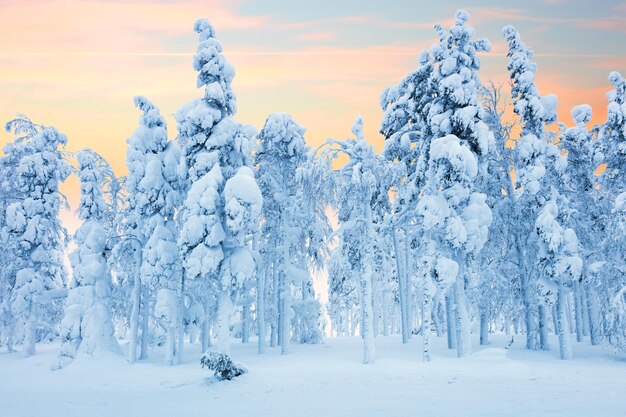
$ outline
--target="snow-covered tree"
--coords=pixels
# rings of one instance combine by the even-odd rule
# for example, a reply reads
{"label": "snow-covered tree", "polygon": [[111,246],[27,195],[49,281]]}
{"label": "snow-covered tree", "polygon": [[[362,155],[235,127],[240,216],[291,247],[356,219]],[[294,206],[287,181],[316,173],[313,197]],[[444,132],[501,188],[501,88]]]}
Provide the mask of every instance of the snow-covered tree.
{"label": "snow-covered tree", "polygon": [[[312,281],[307,262],[307,239],[310,235],[311,219],[315,214],[315,207],[305,207],[304,185],[297,172],[308,162],[309,149],[305,144],[304,135],[305,129],[285,113],[274,113],[269,116],[257,137],[258,143],[255,154],[255,164],[259,185],[264,196],[262,238],[260,245],[263,261],[263,270],[259,275],[258,300],[258,321],[261,344],[265,339],[265,309],[269,305],[272,346],[279,345],[284,354],[292,337],[299,342],[315,342],[321,339],[319,323],[321,313],[319,304],[313,295]],[[313,237],[308,243],[314,244],[317,239]],[[266,299],[271,293],[271,300]],[[302,296],[295,300],[297,294]]]}
{"label": "snow-covered tree", "polygon": [[569,222],[574,229],[580,241],[580,255],[583,260],[583,268],[580,280],[573,280],[574,309],[575,325],[577,341],[582,342],[588,326],[592,344],[599,344],[601,333],[599,318],[600,312],[600,293],[605,292],[601,282],[597,279],[598,275],[594,273],[595,267],[598,263],[607,261],[604,251],[609,242],[607,230],[610,207],[607,203],[610,199],[604,198],[603,191],[597,186],[598,178],[594,173],[598,165],[596,141],[593,140],[592,132],[588,131],[586,124],[591,120],[592,111],[589,105],[581,105],[573,108],[571,112],[575,125],[568,129],[562,128],[561,143],[567,151],[567,165],[563,194],[569,199],[572,212]]}
{"label": "snow-covered tree", "polygon": [[[185,279],[184,284],[189,284],[189,292],[194,301],[205,307],[205,322],[202,328],[202,347],[204,351],[208,346],[209,327],[207,319],[212,309],[217,308],[216,324],[219,348],[224,353],[228,353],[229,318],[242,281],[251,278],[254,268],[253,258],[247,247],[252,228],[249,222],[258,221],[253,214],[260,210],[260,192],[253,177],[247,167],[251,165],[250,156],[254,127],[242,125],[231,117],[235,111],[235,98],[231,85],[234,75],[234,68],[223,58],[221,45],[215,37],[215,31],[207,19],[199,19],[193,27],[199,35],[200,43],[194,58],[194,68],[198,71],[197,86],[205,89],[204,97],[185,104],[176,114],[179,132],[178,139],[181,144],[188,182],[187,193],[181,220],[182,224],[178,242],[183,260]],[[217,307],[211,301],[210,290],[217,294]],[[226,186],[232,177],[234,182],[226,194]],[[248,188],[235,185],[244,183]]]}
{"label": "snow-covered tree", "polygon": [[483,120],[484,111],[479,100],[479,90],[482,86],[476,72],[480,68],[476,52],[489,51],[489,43],[484,40],[472,41],[473,29],[464,25],[470,19],[467,12],[458,10],[455,23],[447,34],[438,26],[441,41],[430,49],[437,65],[430,79],[437,87],[438,94],[431,104],[426,118],[432,138],[428,150],[428,166],[425,183],[418,201],[418,212],[421,217],[426,248],[432,248],[425,252],[426,256],[436,258],[430,261],[436,277],[446,277],[440,282],[452,288],[455,301],[456,339],[457,355],[461,357],[471,353],[469,312],[466,297],[469,261],[481,250],[487,239],[488,229],[492,221],[491,211],[486,202],[486,195],[474,191],[474,180],[486,167],[483,158],[493,145],[494,137]]}
{"label": "snow-covered tree", "polygon": [[76,156],[78,163],[78,174],[81,185],[81,196],[78,210],[79,218],[84,221],[77,231],[75,237],[76,249],[69,255],[73,273],[73,278],[66,302],[60,331],[62,344],[57,367],[63,367],[72,362],[78,352],[89,354],[106,351],[119,352],[119,347],[115,338],[110,306],[111,286],[111,276],[106,257],[107,249],[107,240],[110,236],[107,226],[106,219],[108,208],[105,202],[102,189],[106,180],[98,165],[98,155],[89,150],[82,150]]}
{"label": "snow-covered tree", "polygon": [[162,326],[167,338],[166,363],[173,364],[175,339],[181,318],[181,310],[177,293],[180,280],[180,265],[176,243],[177,232],[174,220],[176,209],[180,202],[178,168],[180,157],[180,150],[175,142],[168,142],[166,123],[159,111],[147,98],[139,96],[134,99],[136,105],[142,112],[139,122],[139,126],[128,141],[128,148],[126,161],[129,171],[126,182],[128,197],[126,233],[141,244],[140,282],[134,282],[133,309],[131,320],[131,335],[130,356],[132,362],[136,351],[138,328],[141,320],[141,351],[140,358],[146,358],[149,333],[149,322],[151,315]]}
{"label": "snow-covered tree", "polygon": [[[375,258],[374,251],[377,238],[374,222],[374,213],[380,200],[380,195],[387,193],[390,179],[394,178],[394,172],[389,162],[375,153],[374,148],[366,142],[363,132],[363,121],[358,115],[352,129],[355,138],[344,141],[329,141],[329,147],[322,150],[322,156],[327,159],[326,163],[329,169],[333,159],[343,154],[350,159],[334,173],[332,182],[335,194],[335,205],[338,211],[339,228],[337,233],[341,242],[339,253],[343,255],[335,260],[344,263],[343,273],[347,275],[342,280],[355,279],[359,295],[358,300],[360,311],[360,329],[364,344],[363,363],[372,363],[375,358],[374,333],[374,308],[373,289]],[[336,274],[342,270],[337,269],[332,272]],[[335,268],[342,264],[336,263]],[[346,256],[341,253],[347,251]],[[341,289],[345,290],[343,284]]]}
{"label": "snow-covered tree", "polygon": [[[527,349],[548,349],[547,326],[550,297],[540,297],[538,283],[540,276],[537,270],[541,240],[535,229],[530,227],[531,223],[527,219],[537,219],[547,202],[553,199],[558,205],[567,204],[567,199],[558,197],[561,180],[561,175],[566,165],[565,159],[552,140],[552,135],[546,131],[545,126],[556,121],[556,107],[557,99],[555,95],[540,96],[534,78],[537,66],[532,60],[533,52],[523,43],[517,30],[510,25],[502,29],[508,44],[509,61],[507,68],[510,72],[514,105],[514,111],[519,117],[522,128],[520,138],[516,143],[513,160],[517,183],[515,189],[518,194],[515,209],[515,215],[517,219],[516,241],[517,259],[519,259],[520,281],[525,312]],[[565,207],[559,205],[558,210],[563,216],[566,212]]]}
{"label": "snow-covered tree", "polygon": [[626,81],[619,72],[611,72],[608,79],[614,88],[607,96],[609,101],[606,122],[599,127],[598,137],[600,161],[607,165],[600,178],[601,191],[604,199],[613,202],[605,212],[610,217],[607,223],[606,244],[604,254],[608,262],[595,276],[602,281],[595,281],[603,288],[605,293],[603,313],[603,332],[607,340],[622,354],[626,351],[626,335],[624,323],[626,323],[626,283],[624,272],[626,268],[623,255],[626,244],[625,232],[626,226],[626,187],[624,183],[624,177],[626,171]]}
{"label": "snow-covered tree", "polygon": [[407,225],[416,224],[416,207],[419,193],[424,184],[428,158],[428,146],[430,135],[429,126],[426,119],[435,91],[431,79],[434,68],[434,62],[431,54],[427,51],[422,51],[418,59],[419,67],[402,80],[398,85],[387,89],[381,95],[381,106],[385,112],[381,125],[380,132],[386,137],[383,152],[388,160],[397,162],[406,170],[403,181],[394,184],[394,202],[390,217],[394,248],[398,285],[403,342],[407,343],[411,333],[409,311],[410,291],[411,287],[409,265],[405,265],[410,249],[408,242],[415,231],[414,227],[407,230]]}
{"label": "snow-covered tree", "polygon": [[15,281],[11,294],[11,309],[14,316],[22,326],[24,354],[31,355],[35,353],[35,344],[38,339],[38,331],[44,326],[49,327],[58,320],[59,313],[51,302],[53,291],[63,287],[66,277],[62,258],[66,243],[66,231],[59,218],[59,210],[66,204],[65,198],[59,190],[59,186],[70,174],[71,170],[62,149],[67,142],[67,137],[54,128],[35,125],[29,119],[20,117],[6,124],[6,128],[18,136],[17,140],[4,149],[16,161],[13,180],[18,194],[16,200],[7,205],[4,213],[5,219],[2,231],[3,240],[10,245],[15,257]]}

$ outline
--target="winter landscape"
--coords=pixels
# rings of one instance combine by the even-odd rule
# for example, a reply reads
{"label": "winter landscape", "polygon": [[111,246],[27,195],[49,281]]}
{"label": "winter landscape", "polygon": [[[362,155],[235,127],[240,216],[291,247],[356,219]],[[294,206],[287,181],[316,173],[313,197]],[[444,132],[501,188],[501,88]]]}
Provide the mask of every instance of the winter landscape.
{"label": "winter landscape", "polygon": [[[0,417],[73,416],[626,416],[626,79],[625,2],[533,1],[527,6],[438,5],[398,1],[383,8],[370,2],[281,6],[279,2],[126,2],[92,0],[85,2],[0,2],[0,114],[6,121],[0,167]],[[271,40],[283,50],[261,47]],[[339,74],[322,78],[319,68]]]}

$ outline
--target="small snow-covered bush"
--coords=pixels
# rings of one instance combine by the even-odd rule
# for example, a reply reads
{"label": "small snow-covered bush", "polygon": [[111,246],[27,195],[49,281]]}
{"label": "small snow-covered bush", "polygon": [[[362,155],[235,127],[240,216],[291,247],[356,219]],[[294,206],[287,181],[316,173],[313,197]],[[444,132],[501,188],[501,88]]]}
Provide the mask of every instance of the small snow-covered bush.
{"label": "small snow-covered bush", "polygon": [[227,355],[216,351],[208,351],[203,354],[200,363],[204,369],[205,365],[208,369],[214,371],[215,377],[219,380],[229,380],[247,373],[247,369],[240,364],[233,362],[231,358]]}

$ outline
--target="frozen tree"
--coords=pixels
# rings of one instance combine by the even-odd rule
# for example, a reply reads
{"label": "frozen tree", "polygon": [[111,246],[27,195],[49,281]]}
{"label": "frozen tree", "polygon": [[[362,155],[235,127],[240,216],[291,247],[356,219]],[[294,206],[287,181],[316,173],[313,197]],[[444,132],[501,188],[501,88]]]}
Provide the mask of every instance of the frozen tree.
{"label": "frozen tree", "polygon": [[576,125],[568,129],[562,128],[561,142],[567,151],[567,166],[563,194],[568,197],[573,212],[569,220],[580,241],[580,255],[583,260],[583,268],[580,280],[573,280],[573,287],[576,337],[579,342],[583,340],[586,326],[588,326],[592,344],[599,344],[600,330],[599,317],[600,313],[599,293],[603,292],[602,283],[598,281],[592,265],[606,261],[604,250],[609,242],[607,232],[608,220],[607,215],[610,209],[607,204],[608,199],[603,196],[594,172],[597,168],[596,147],[593,138],[586,125],[591,119],[592,113],[591,106],[581,105],[572,109],[571,113]]}
{"label": "frozen tree", "polygon": [[435,93],[431,79],[434,68],[434,62],[429,51],[422,51],[418,59],[419,67],[402,80],[398,85],[385,90],[381,96],[381,106],[385,112],[380,130],[385,137],[383,153],[387,159],[397,162],[406,169],[404,181],[394,184],[394,204],[392,209],[391,224],[399,294],[403,342],[407,343],[411,332],[409,321],[410,281],[409,266],[406,262],[410,248],[407,242],[416,230],[406,230],[405,226],[416,222],[415,213],[419,193],[424,184],[428,158],[428,141],[431,136],[426,118]]}
{"label": "frozen tree", "polygon": [[430,49],[437,65],[430,79],[437,87],[438,94],[431,104],[426,119],[432,139],[429,144],[426,178],[418,203],[417,209],[421,218],[425,245],[431,248],[427,253],[438,258],[429,262],[436,267],[437,275],[442,274],[447,277],[454,275],[454,284],[450,283],[455,299],[457,356],[462,357],[471,352],[469,311],[466,299],[466,288],[469,276],[468,266],[471,259],[477,255],[487,240],[488,229],[492,221],[491,211],[486,202],[486,195],[474,191],[474,180],[486,167],[483,158],[493,145],[494,137],[483,120],[484,111],[479,100],[479,90],[482,86],[476,73],[479,68],[476,52],[489,50],[489,43],[484,40],[471,41],[473,29],[464,25],[469,19],[467,12],[461,10],[456,13],[456,22],[447,34],[437,25],[441,41]]}
{"label": "frozen tree", "polygon": [[356,138],[343,141],[329,141],[330,146],[322,151],[322,155],[327,158],[329,168],[333,159],[342,154],[349,158],[348,162],[336,171],[333,180],[338,218],[340,225],[337,232],[344,248],[349,254],[343,258],[348,264],[346,281],[350,277],[355,280],[359,295],[360,319],[360,327],[364,345],[363,364],[371,363],[375,360],[373,293],[372,286],[375,260],[374,253],[374,243],[377,238],[374,226],[374,215],[380,194],[386,194],[388,189],[388,181],[394,174],[389,163],[375,153],[373,147],[366,142],[363,132],[363,120],[357,115],[352,131]]}
{"label": "frozen tree", "polygon": [[559,337],[560,353],[561,359],[572,359],[572,350],[568,314],[568,289],[574,280],[580,279],[582,269],[582,260],[579,255],[579,243],[575,231],[570,228],[565,228],[561,225],[565,222],[563,213],[558,207],[564,204],[558,204],[557,199],[562,197],[555,192],[552,197],[541,209],[535,223],[535,228],[539,238],[538,260],[541,273],[539,284],[543,297],[556,297],[557,321],[557,333]]}
{"label": "frozen tree", "polygon": [[65,274],[62,257],[66,244],[66,232],[59,219],[59,209],[66,204],[65,197],[59,192],[59,186],[71,173],[70,167],[61,148],[67,143],[67,137],[54,128],[35,125],[28,118],[19,118],[7,123],[6,129],[19,136],[15,142],[4,149],[15,162],[14,173],[15,190],[18,192],[16,200],[6,205],[4,225],[2,231],[3,240],[10,244],[15,258],[15,280],[11,295],[11,310],[13,315],[23,327],[23,335],[24,355],[34,355],[39,330],[42,325],[51,326],[58,318],[58,313],[51,302],[54,291],[64,286]]}
{"label": "frozen tree", "polygon": [[[263,270],[259,275],[257,290],[258,302],[259,348],[262,352],[265,336],[265,309],[269,305],[272,346],[279,344],[284,353],[291,338],[293,322],[293,338],[300,342],[315,342],[321,339],[319,321],[321,313],[319,303],[313,297],[312,282],[307,263],[307,238],[311,230],[311,216],[315,215],[315,207],[305,207],[304,184],[297,171],[307,165],[309,148],[305,144],[304,135],[305,129],[285,113],[274,113],[269,116],[257,137],[258,143],[255,154],[255,164],[259,185],[264,196],[261,250],[263,261]],[[293,299],[296,293],[301,293],[300,300]],[[313,238],[308,242],[314,244],[318,239]],[[271,300],[266,298],[271,289]],[[313,199],[318,194],[312,193]]]}
{"label": "frozen tree", "polygon": [[[229,318],[242,281],[249,278],[254,271],[253,257],[248,248],[252,227],[248,221],[256,220],[253,214],[260,209],[260,193],[254,179],[246,167],[251,165],[250,156],[254,127],[241,125],[231,117],[235,111],[235,98],[231,85],[234,75],[234,68],[223,58],[221,45],[215,37],[215,31],[207,19],[199,19],[193,27],[199,35],[200,44],[194,57],[194,69],[198,70],[197,87],[204,87],[204,97],[193,101],[183,106],[176,115],[188,183],[181,221],[181,229],[178,240],[185,274],[183,289],[205,309],[205,319],[202,328],[202,349],[207,350],[209,332],[208,319],[212,309],[217,308],[216,324],[219,348],[224,353],[228,353]],[[225,186],[235,176],[234,182],[226,196]],[[210,296],[211,290],[217,295],[215,303]],[[234,184],[245,184],[251,188],[246,189]]]}
{"label": "frozen tree", "polygon": [[69,255],[73,273],[73,278],[64,309],[64,317],[61,323],[61,339],[62,343],[57,368],[66,366],[74,359],[79,351],[89,354],[106,351],[118,353],[119,347],[115,338],[110,306],[111,286],[111,276],[106,257],[107,247],[107,238],[111,235],[107,228],[106,218],[108,210],[102,190],[106,180],[98,164],[99,156],[90,150],[83,150],[76,155],[78,163],[78,174],[81,185],[81,196],[78,210],[79,218],[84,221],[77,231],[75,237],[76,249]]}
{"label": "frozen tree", "polygon": [[[508,45],[509,62],[507,68],[510,73],[514,111],[519,117],[522,129],[520,138],[516,143],[513,160],[516,174],[516,194],[515,216],[518,220],[515,232],[517,257],[520,271],[520,283],[525,312],[527,349],[548,348],[547,335],[547,304],[539,302],[537,283],[539,278],[535,272],[539,242],[537,236],[529,226],[531,223],[523,219],[536,219],[546,202],[552,198],[553,191],[558,193],[560,179],[557,170],[566,166],[559,150],[552,142],[551,135],[546,132],[545,125],[556,121],[556,105],[557,99],[555,95],[540,96],[534,80],[537,65],[532,61],[533,51],[527,48],[516,29],[510,25],[502,29]],[[567,200],[555,198],[559,204]]]}
{"label": "frozen tree", "polygon": [[178,168],[180,157],[180,150],[175,142],[168,142],[166,123],[159,111],[147,98],[139,96],[134,99],[136,105],[142,112],[139,122],[139,126],[128,141],[128,148],[126,161],[129,171],[126,183],[129,199],[127,214],[126,233],[141,246],[141,262],[139,280],[134,282],[131,321],[131,333],[130,356],[132,362],[136,351],[136,345],[139,326],[141,326],[141,358],[146,358],[149,333],[149,320],[152,315],[162,327],[166,335],[166,362],[171,365],[174,361],[174,349],[177,330],[182,319],[177,293],[180,280],[180,265],[176,243],[177,232],[174,220],[176,209],[180,202]]}
{"label": "frozen tree", "polygon": [[625,237],[626,223],[626,189],[623,178],[626,173],[626,81],[619,72],[611,72],[608,79],[614,88],[607,96],[609,101],[606,122],[600,126],[598,136],[600,161],[606,164],[606,168],[600,178],[600,188],[605,200],[612,200],[612,207],[605,211],[610,217],[606,228],[612,232],[606,233],[607,239],[604,254],[609,262],[599,272],[596,277],[603,277],[602,281],[598,282],[604,289],[606,294],[603,305],[604,329],[603,333],[610,343],[622,354],[626,351],[626,335],[624,323],[626,323],[626,281],[623,274],[626,267],[623,257],[626,241]]}

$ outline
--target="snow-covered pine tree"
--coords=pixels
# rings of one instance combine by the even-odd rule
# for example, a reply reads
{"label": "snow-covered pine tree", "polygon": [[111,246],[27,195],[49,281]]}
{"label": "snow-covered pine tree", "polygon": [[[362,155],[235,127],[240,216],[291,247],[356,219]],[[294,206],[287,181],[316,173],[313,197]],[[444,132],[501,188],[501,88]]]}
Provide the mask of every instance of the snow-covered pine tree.
{"label": "snow-covered pine tree", "polygon": [[59,319],[59,310],[56,302],[50,302],[54,298],[54,291],[63,287],[66,279],[66,272],[62,260],[67,234],[59,218],[59,211],[66,203],[65,198],[59,190],[59,185],[70,175],[71,169],[62,150],[67,142],[67,137],[54,128],[36,125],[24,117],[19,117],[7,123],[6,128],[18,137],[13,144],[5,148],[5,152],[16,161],[13,180],[18,194],[16,200],[6,206],[4,226],[2,230],[3,241],[10,245],[15,257],[15,283],[11,293],[11,305],[12,313],[21,326],[24,354],[27,356],[35,354],[35,344],[42,333],[46,333]]}
{"label": "snow-covered pine tree", "polygon": [[111,273],[106,259],[107,247],[107,240],[110,236],[110,223],[106,222],[108,207],[104,200],[103,191],[106,179],[98,164],[99,155],[90,150],[82,150],[76,156],[78,163],[78,176],[80,181],[81,195],[78,210],[79,218],[84,221],[75,234],[76,249],[69,255],[73,273],[73,277],[65,304],[64,314],[60,331],[62,344],[56,368],[63,368],[73,361],[78,352],[93,354],[100,352],[119,352],[119,347],[115,338],[110,306],[111,286]]}
{"label": "snow-covered pine tree", "polygon": [[624,183],[624,177],[626,171],[626,81],[619,72],[611,72],[608,79],[614,88],[608,95],[609,102],[606,122],[599,127],[598,138],[601,162],[606,163],[606,169],[600,178],[601,191],[605,200],[612,200],[612,207],[606,212],[609,216],[608,230],[618,230],[622,233],[609,233],[604,255],[608,261],[606,266],[602,268],[601,274],[602,280],[600,284],[604,288],[606,300],[603,304],[604,336],[623,355],[626,351],[626,281],[623,272],[626,267],[623,255],[626,244],[625,232],[626,226],[626,187]]}
{"label": "snow-covered pine tree", "polygon": [[435,268],[436,273],[448,277],[455,275],[453,289],[456,317],[457,354],[460,358],[471,353],[470,322],[466,294],[469,261],[479,253],[487,239],[488,229],[492,221],[491,211],[486,202],[486,195],[474,191],[474,181],[479,173],[486,169],[484,157],[494,144],[494,137],[483,120],[484,111],[479,100],[479,90],[482,86],[477,74],[480,65],[475,53],[489,50],[491,45],[485,40],[472,41],[473,29],[465,25],[469,19],[469,13],[459,9],[456,13],[455,23],[447,33],[437,25],[441,41],[430,49],[437,65],[430,78],[438,93],[430,105],[426,119],[432,139],[429,144],[427,177],[418,202],[418,212],[422,220],[425,245],[432,248],[428,253],[437,257],[431,263]]}
{"label": "snow-covered pine tree", "polygon": [[[298,170],[308,163],[309,148],[305,145],[304,135],[305,129],[284,113],[274,113],[269,116],[257,137],[258,143],[255,154],[256,175],[264,198],[261,250],[263,261],[263,271],[259,272],[258,301],[259,348],[262,352],[265,336],[265,309],[269,304],[271,314],[271,342],[273,346],[279,344],[283,353],[287,353],[287,347],[292,337],[299,342],[315,342],[322,339],[319,327],[320,305],[314,298],[311,277],[307,263],[307,238],[310,232],[311,216],[315,215],[315,207],[305,207],[304,186],[298,175]],[[313,238],[308,241],[314,245],[317,239]],[[299,299],[293,299],[296,294],[300,295]],[[271,300],[266,299],[271,294]]]}
{"label": "snow-covered pine tree", "polygon": [[481,283],[474,288],[474,299],[478,302],[480,313],[480,344],[488,344],[489,328],[496,324],[495,319],[502,317],[501,325],[505,333],[509,334],[512,322],[518,319],[518,311],[522,310],[519,305],[519,267],[526,260],[518,258],[524,252],[517,250],[522,244],[518,226],[517,199],[512,176],[512,150],[509,145],[513,123],[504,120],[505,104],[501,89],[492,84],[484,90],[483,103],[485,110],[485,122],[494,134],[495,146],[487,156],[489,163],[486,174],[479,177],[477,187],[487,195],[487,203],[491,207],[493,220],[491,229],[498,232],[491,233],[487,242],[480,255]]}
{"label": "snow-covered pine tree", "polygon": [[536,219],[550,200],[559,205],[555,211],[565,216],[567,199],[559,197],[561,176],[567,162],[552,141],[552,136],[546,131],[545,126],[556,121],[556,107],[557,99],[555,95],[540,96],[534,78],[537,66],[532,60],[533,52],[523,43],[517,30],[510,25],[502,29],[509,46],[508,52],[509,60],[507,68],[510,72],[515,113],[519,116],[522,127],[520,139],[515,143],[514,166],[517,182],[515,190],[518,194],[517,203],[517,239],[526,241],[515,246],[524,253],[517,256],[520,261],[520,280],[525,311],[527,341],[526,349],[548,349],[547,332],[548,311],[552,298],[547,294],[537,294],[540,290],[550,291],[547,287],[539,285],[540,273],[537,263],[556,262],[558,252],[542,252],[550,257],[551,261],[541,258],[539,254],[542,240],[538,227],[528,228],[530,222],[522,219]]}
{"label": "snow-covered pine tree", "polygon": [[431,80],[434,64],[431,54],[426,50],[421,52],[418,59],[419,67],[402,80],[398,85],[387,89],[381,95],[381,107],[385,112],[380,130],[385,137],[383,153],[388,160],[398,162],[405,170],[405,179],[393,186],[395,196],[389,222],[393,239],[397,276],[403,343],[407,343],[411,334],[409,313],[410,307],[410,289],[412,285],[410,281],[409,265],[405,262],[411,249],[408,243],[417,231],[412,227],[407,230],[406,225],[415,224],[417,199],[424,182],[428,159],[428,144],[431,137],[426,118],[435,93]]}
{"label": "snow-covered pine tree", "polygon": [[565,213],[561,210],[565,203],[559,203],[556,199],[565,199],[555,189],[551,199],[543,205],[535,222],[535,230],[539,237],[538,248],[538,263],[541,273],[541,277],[539,283],[543,297],[549,300],[550,304],[556,301],[557,323],[556,331],[559,337],[560,355],[561,359],[571,359],[573,354],[572,349],[569,322],[568,293],[573,281],[580,278],[582,270],[582,260],[579,255],[579,243],[574,229],[562,227],[565,222]]}
{"label": "snow-covered pine tree", "polygon": [[337,233],[348,254],[343,258],[349,265],[347,273],[356,280],[359,293],[360,319],[361,334],[364,343],[363,364],[371,363],[375,360],[373,294],[372,286],[375,260],[374,253],[374,243],[377,239],[374,221],[374,213],[380,200],[379,194],[387,194],[389,181],[394,179],[394,170],[389,162],[375,153],[374,148],[366,142],[363,132],[363,121],[358,115],[351,130],[356,138],[343,141],[328,141],[329,146],[321,151],[329,170],[333,159],[343,154],[350,159],[333,174],[333,186],[340,225]]}
{"label": "snow-covered pine tree", "polygon": [[597,168],[596,147],[592,135],[585,125],[591,120],[592,112],[590,105],[581,105],[573,108],[571,112],[575,126],[564,130],[561,136],[561,143],[567,151],[567,165],[563,194],[568,197],[573,212],[569,220],[580,241],[580,254],[583,260],[583,269],[581,279],[573,282],[576,339],[581,343],[588,325],[592,345],[600,342],[599,304],[599,290],[602,286],[594,272],[594,265],[606,261],[605,249],[609,243],[609,235],[607,231],[609,207],[606,203],[611,200],[602,195],[603,191],[597,185],[598,181],[594,172]]}
{"label": "snow-covered pine tree", "polygon": [[173,364],[173,359],[176,330],[180,321],[180,307],[177,301],[177,292],[180,274],[174,217],[175,211],[180,201],[178,171],[180,152],[176,143],[168,141],[166,123],[159,111],[151,102],[144,97],[139,96],[134,99],[135,104],[142,112],[139,122],[139,126],[128,140],[128,147],[126,161],[128,168],[126,183],[128,198],[126,234],[141,246],[141,257],[139,282],[134,282],[131,321],[130,361],[134,363],[139,326],[141,326],[141,339],[140,360],[147,357],[149,338],[149,319],[154,315],[157,302],[159,306],[155,317],[166,333],[167,341],[166,363]]}
{"label": "snow-covered pine tree", "polygon": [[[248,195],[238,195],[239,188],[235,187],[229,201],[225,200],[224,188],[227,181],[237,174],[251,186],[257,184],[246,169],[239,168],[251,166],[250,155],[254,130],[253,126],[245,126],[231,118],[235,111],[235,97],[231,85],[234,75],[234,68],[223,58],[221,45],[215,37],[215,31],[207,19],[199,19],[193,27],[199,35],[200,44],[194,57],[194,69],[198,71],[197,86],[205,89],[204,97],[184,105],[176,114],[179,132],[178,139],[181,144],[186,169],[187,193],[183,208],[178,242],[183,260],[184,276],[184,288],[188,286],[187,294],[205,309],[205,321],[202,327],[202,349],[207,350],[209,331],[208,318],[216,306],[219,310],[216,325],[220,340],[218,348],[224,353],[228,353],[229,318],[240,281],[232,281],[231,257],[241,255],[241,235],[239,229],[230,227],[227,223],[227,206],[233,198],[242,200],[241,210],[254,210],[258,203],[249,200],[256,194],[252,189],[245,190]],[[236,273],[240,279],[255,267],[246,264],[245,269]],[[217,307],[210,297],[212,291],[217,296]],[[250,230],[248,225],[241,224],[242,230]],[[239,213],[245,218],[252,219],[248,214]],[[253,259],[246,256],[247,262]]]}

